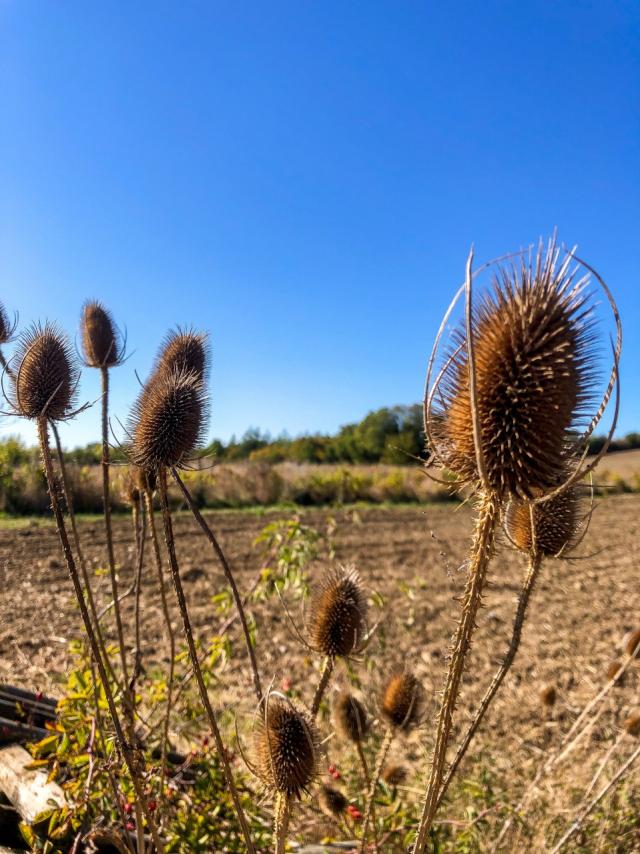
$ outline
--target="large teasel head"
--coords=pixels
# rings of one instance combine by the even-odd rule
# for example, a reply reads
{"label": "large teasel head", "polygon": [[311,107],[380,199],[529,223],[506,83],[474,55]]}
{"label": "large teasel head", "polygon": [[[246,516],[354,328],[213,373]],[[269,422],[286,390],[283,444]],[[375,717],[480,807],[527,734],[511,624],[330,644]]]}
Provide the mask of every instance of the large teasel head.
{"label": "large teasel head", "polygon": [[348,691],[340,691],[333,700],[332,711],[334,725],[338,733],[344,738],[354,743],[362,741],[368,733],[370,723],[364,706],[355,696]]}
{"label": "large teasel head", "polygon": [[[576,447],[576,435],[582,432],[583,421],[591,416],[599,355],[595,346],[594,301],[589,274],[580,275],[581,267],[568,252],[562,260],[554,238],[544,252],[541,244],[534,258],[521,257],[518,262],[493,264],[491,286],[474,306],[471,300],[471,255],[467,267],[465,323],[454,332],[452,343],[425,402],[425,424],[432,453],[461,483],[480,484],[486,492],[500,499],[511,496],[530,498],[548,493],[561,485],[561,475]],[[617,374],[617,360],[609,389],[594,421],[600,420]],[[619,325],[617,353],[621,342]]]}
{"label": "large teasel head", "polygon": [[48,322],[43,325],[34,324],[20,336],[18,350],[12,360],[11,383],[11,403],[17,414],[30,419],[45,417],[49,420],[63,420],[72,416],[79,377],[79,371],[73,351],[67,336],[55,325]]}
{"label": "large teasel head", "polygon": [[382,693],[381,710],[384,717],[392,728],[403,731],[407,731],[420,723],[424,708],[424,689],[414,674],[409,671],[401,671],[392,675],[386,684]]}
{"label": "large teasel head", "polygon": [[298,798],[307,791],[316,776],[318,763],[319,738],[311,717],[283,695],[272,691],[267,695],[254,734],[254,772],[269,791]]}
{"label": "large teasel head", "polygon": [[99,300],[88,301],[83,305],[81,317],[81,334],[84,359],[87,366],[97,368],[110,368],[121,364],[124,356],[125,344],[109,310]]}
{"label": "large teasel head", "polygon": [[572,487],[540,504],[534,504],[515,498],[510,501],[505,515],[504,526],[508,538],[517,549],[530,554],[535,549],[542,557],[560,557],[569,554],[578,544],[582,537],[582,531],[585,521],[580,514],[581,498],[579,488]]}
{"label": "large teasel head", "polygon": [[206,333],[178,327],[168,333],[160,348],[152,371],[153,375],[175,371],[182,371],[196,374],[202,381],[206,382],[210,358]]}
{"label": "large teasel head", "polygon": [[367,606],[366,599],[359,575],[354,567],[338,567],[329,570],[312,596],[307,623],[307,629],[310,646],[318,652],[327,657],[347,657],[360,649],[366,634],[366,618]]}
{"label": "large teasel head", "polygon": [[131,438],[130,461],[146,472],[156,472],[165,467],[180,467],[186,464],[201,442],[206,420],[206,396],[202,381],[196,374],[175,370],[154,375],[141,391],[130,418],[129,431]]}

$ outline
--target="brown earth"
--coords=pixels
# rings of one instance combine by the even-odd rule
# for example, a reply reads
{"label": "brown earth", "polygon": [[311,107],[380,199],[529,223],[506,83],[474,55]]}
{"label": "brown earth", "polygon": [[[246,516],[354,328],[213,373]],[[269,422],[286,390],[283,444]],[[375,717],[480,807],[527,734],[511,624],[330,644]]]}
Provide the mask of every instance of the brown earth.
{"label": "brown earth", "polygon": [[[519,656],[478,737],[462,774],[477,770],[480,756],[499,786],[514,796],[546,750],[604,681],[607,665],[620,654],[624,634],[640,625],[640,585],[637,580],[640,545],[640,497],[620,494],[600,501],[581,551],[585,560],[547,561],[532,602]],[[407,509],[365,508],[303,511],[303,522],[323,530],[332,516],[337,561],[355,562],[366,584],[384,597],[383,621],[360,674],[363,695],[372,694],[393,666],[412,666],[432,697],[441,686],[448,642],[459,609],[454,597],[460,593],[464,582],[464,558],[472,530],[472,510],[468,506],[428,505]],[[23,527],[0,530],[0,680],[60,695],[62,678],[70,663],[68,641],[80,635],[79,619],[54,528],[48,522],[31,522]],[[458,720],[465,719],[495,669],[509,637],[515,597],[526,570],[524,559],[503,543],[494,562],[458,711]],[[259,661],[264,680],[292,679],[293,691],[309,702],[318,667],[290,630],[276,599],[254,606]],[[206,542],[189,516],[177,516],[178,549],[195,630],[204,642],[221,622],[209,598],[224,587],[222,574]],[[207,514],[227,553],[241,589],[248,589],[263,562],[253,542],[264,525],[284,514],[221,512]],[[607,732],[600,726],[572,764],[572,783],[588,778],[596,745],[630,708],[640,705],[638,673],[634,672],[623,687],[614,691],[606,719]],[[161,649],[162,625],[155,578],[149,554],[143,588],[143,656],[147,666],[156,660]],[[250,716],[252,709],[251,681],[240,642],[223,678],[226,689],[215,697],[219,704],[236,704]],[[82,521],[80,530],[89,565],[96,572],[97,599],[108,602],[104,536],[101,521]],[[130,519],[120,517],[115,520],[116,552],[123,587],[131,579],[133,555]],[[402,748],[418,766],[431,726]],[[538,693],[547,685],[555,685],[559,699],[551,713],[543,709]],[[320,559],[311,566],[311,579],[321,577],[326,562]],[[451,812],[459,817],[465,800],[461,801]],[[638,836],[634,847],[610,850],[640,851]],[[532,841],[524,850],[545,850]],[[294,615],[299,615],[299,604],[291,603]],[[337,684],[347,678],[339,671]]]}

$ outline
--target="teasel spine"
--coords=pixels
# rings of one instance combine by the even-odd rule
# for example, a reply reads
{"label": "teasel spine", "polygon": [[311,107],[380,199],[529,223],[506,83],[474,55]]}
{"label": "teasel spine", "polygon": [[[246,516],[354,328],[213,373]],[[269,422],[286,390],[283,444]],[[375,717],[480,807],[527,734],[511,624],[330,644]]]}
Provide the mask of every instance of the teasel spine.
{"label": "teasel spine", "polygon": [[250,832],[245,813],[243,809],[213,708],[210,701],[200,665],[179,570],[179,566],[175,549],[175,543],[171,515],[168,503],[166,468],[158,470],[158,489],[164,526],[165,540],[173,584],[181,616],[190,658],[200,695],[216,746],[217,751],[241,828],[242,835],[249,854],[255,854],[255,848],[251,839]]}

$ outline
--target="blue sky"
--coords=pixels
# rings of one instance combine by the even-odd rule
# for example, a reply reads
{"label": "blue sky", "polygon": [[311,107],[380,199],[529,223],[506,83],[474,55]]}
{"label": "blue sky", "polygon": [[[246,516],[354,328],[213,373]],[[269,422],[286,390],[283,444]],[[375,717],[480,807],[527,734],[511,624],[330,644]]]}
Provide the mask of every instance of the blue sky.
{"label": "blue sky", "polygon": [[[165,330],[179,322],[209,329],[213,345],[211,434],[226,438],[253,425],[273,432],[330,431],[378,406],[420,400],[426,362],[440,318],[462,276],[470,243],[481,260],[527,244],[557,227],[561,239],[579,245],[584,256],[601,271],[616,295],[626,327],[620,433],[640,428],[640,337],[632,332],[640,319],[637,252],[640,218],[640,4],[636,2],[347,2],[159,2],[0,0],[0,297],[23,321],[55,317],[75,337],[82,300],[100,297],[127,331],[132,358],[114,374],[113,412],[124,418],[137,388],[134,368],[144,377]],[[71,445],[95,439],[99,430],[95,409],[64,428],[64,441]],[[84,371],[82,399],[97,396],[96,372]],[[25,429],[17,421],[2,419],[2,434]]]}

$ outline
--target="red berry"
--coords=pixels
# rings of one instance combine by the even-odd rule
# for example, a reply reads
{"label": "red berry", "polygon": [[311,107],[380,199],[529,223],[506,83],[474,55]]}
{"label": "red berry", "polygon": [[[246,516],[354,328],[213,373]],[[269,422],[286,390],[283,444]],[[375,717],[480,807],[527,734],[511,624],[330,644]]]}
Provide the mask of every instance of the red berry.
{"label": "red berry", "polygon": [[155,811],[157,807],[157,803],[155,799],[151,799],[148,803],[148,808],[150,812],[151,812]]}
{"label": "red berry", "polygon": [[133,807],[131,803],[126,801],[123,807],[125,814],[129,815],[132,811]]}
{"label": "red berry", "polygon": [[286,677],[282,679],[281,683],[281,687],[284,692],[289,692],[291,689],[293,684],[291,679],[287,677]]}

